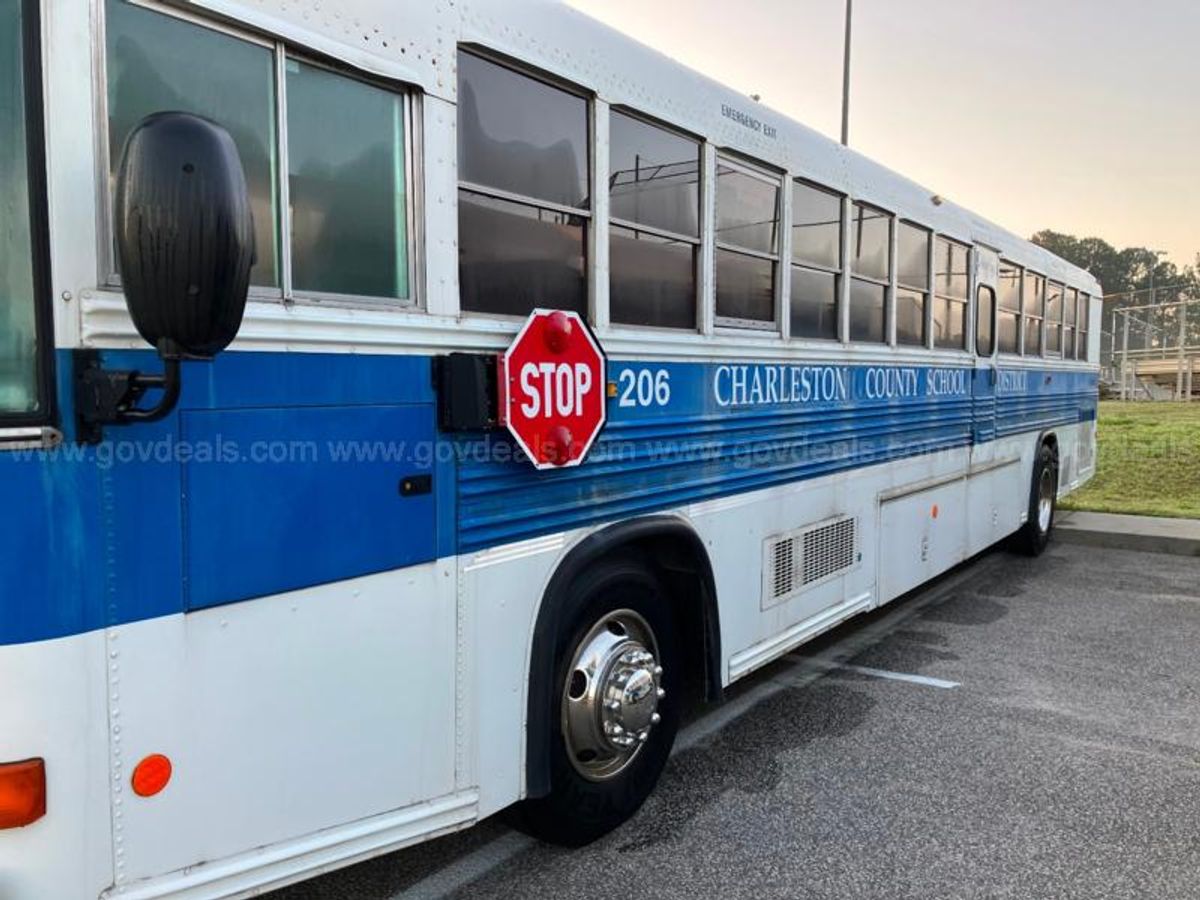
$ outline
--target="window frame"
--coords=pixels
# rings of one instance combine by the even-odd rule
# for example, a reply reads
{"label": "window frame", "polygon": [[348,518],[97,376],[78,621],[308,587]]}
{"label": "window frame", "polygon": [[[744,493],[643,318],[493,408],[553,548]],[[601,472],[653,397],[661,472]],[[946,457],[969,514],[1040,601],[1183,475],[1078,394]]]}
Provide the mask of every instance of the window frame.
{"label": "window frame", "polygon": [[[713,325],[715,330],[726,330],[730,332],[755,332],[781,335],[783,313],[781,307],[783,257],[783,214],[785,202],[784,192],[790,185],[784,174],[763,163],[748,160],[733,152],[718,149],[715,156],[713,201],[712,260]],[[717,224],[719,216],[720,170],[722,163],[731,166],[734,170],[774,187],[776,191],[776,249],[773,255],[727,243],[719,240]],[[718,251],[723,251],[774,263],[772,294],[773,317],[771,321],[722,316],[717,310],[717,289]]]}
{"label": "window frame", "polygon": [[277,90],[278,145],[280,149],[279,172],[280,234],[287,239],[281,241],[280,264],[285,302],[378,307],[407,309],[422,308],[417,250],[424,247],[417,237],[418,221],[416,196],[421,190],[419,172],[415,157],[423,142],[418,140],[420,116],[419,94],[412,89],[369,74],[331,63],[306,52],[300,52],[279,41],[276,53],[276,84],[286,84],[286,66],[290,60],[394,94],[401,101],[401,116],[404,123],[404,172],[406,196],[405,209],[407,279],[409,298],[401,298],[304,290],[293,287],[289,159],[287,120],[288,108],[287,88]]}
{"label": "window frame", "polygon": [[[1039,358],[1045,358],[1045,333],[1046,291],[1049,278],[1033,268],[1025,267],[1023,271],[1022,288],[1022,316],[1026,323],[1035,319],[1038,323],[1038,347],[1036,352],[1030,353],[1026,343],[1024,329],[1021,336],[1021,355]],[[1031,276],[1040,280],[1041,289],[1039,297],[1033,299],[1038,305],[1038,313],[1034,314],[1026,309],[1028,299],[1025,289],[1025,280]]]}
{"label": "window frame", "polygon": [[[847,267],[846,238],[846,194],[802,176],[792,176],[785,187],[792,194],[789,199],[791,214],[788,224],[789,231],[795,228],[794,210],[795,204],[794,185],[800,185],[811,190],[823,193],[837,200],[839,212],[838,227],[838,267],[832,268],[808,261],[797,262],[790,240],[786,276],[791,279],[792,270],[798,268],[834,276],[836,315],[835,336],[830,338],[794,334],[789,327],[788,335],[789,341],[816,341],[828,345],[842,342],[842,311],[844,303],[843,288]],[[794,298],[788,290],[788,308],[781,313],[791,319]]]}
{"label": "window frame", "polygon": [[1077,349],[1076,360],[1083,362],[1090,362],[1088,345],[1090,332],[1090,324],[1091,294],[1081,289],[1078,292],[1078,306],[1076,330]]}
{"label": "window frame", "polygon": [[[1043,335],[1042,339],[1043,351],[1042,355],[1047,358],[1058,359],[1066,359],[1064,348],[1064,333],[1065,309],[1068,286],[1065,281],[1057,281],[1048,277],[1045,282],[1044,303]],[[1051,320],[1049,306],[1051,285],[1055,285],[1059,288],[1061,293],[1059,315],[1057,320]],[[1058,350],[1049,349],[1049,337],[1051,329],[1056,327],[1058,331]]]}
{"label": "window frame", "polygon": [[[1017,272],[1017,307],[1015,311],[1000,305],[1000,284],[1003,279],[998,276],[997,293],[996,321],[995,326],[996,330],[995,339],[997,356],[1018,356],[1022,354],[1024,333],[1024,285],[1025,267],[1008,259],[1001,257],[999,263],[1000,273],[1007,267]],[[1002,314],[1016,314],[1016,349],[1012,351],[1006,351],[1000,348],[1000,321]]]}
{"label": "window frame", "polygon": [[[1064,289],[1063,311],[1062,354],[1064,359],[1077,360],[1077,329],[1079,290],[1066,283]],[[1068,298],[1070,298],[1070,322],[1068,322]],[[1066,338],[1068,333],[1071,337],[1069,345]]]}
{"label": "window frame", "polygon": [[[585,109],[587,161],[585,182],[589,189],[589,204],[586,208],[569,206],[455,178],[455,203],[463,191],[527,207],[585,219],[582,246],[586,318],[592,318],[595,303],[593,279],[590,275],[597,236],[596,202],[591,193],[596,181],[596,127],[595,123],[596,97],[594,92],[480,44],[461,42],[454,47],[456,79],[459,54],[468,54],[550,87],[578,97],[585,102]],[[460,293],[458,316],[502,322],[522,322],[527,316],[467,309],[463,306]],[[455,242],[461,242],[459,219],[455,217]],[[455,155],[455,173],[457,177],[459,163]]]}
{"label": "window frame", "polygon": [[[704,200],[706,185],[705,158],[705,139],[627,106],[611,104],[606,107],[609,118],[609,143],[611,147],[611,123],[613,114],[617,113],[681,138],[695,142],[697,151],[697,233],[695,237],[617,217],[611,214],[611,172],[604,173],[604,182],[609,194],[608,215],[603,237],[609,248],[606,252],[611,255],[611,230],[613,226],[626,230],[646,233],[662,238],[690,244],[694,247],[693,277],[694,281],[694,323],[690,329],[670,326],[637,324],[612,320],[611,290],[612,286],[611,257],[607,273],[609,327],[616,329],[648,330],[672,334],[699,333],[702,323],[704,247],[707,236],[705,232]],[[592,118],[595,105],[589,101],[589,155],[593,152]],[[589,158],[589,174],[594,161]]]}
{"label": "window frame", "polygon": [[[933,306],[930,299],[935,295],[934,275],[932,263],[936,249],[936,234],[934,230],[911,219],[899,218],[894,221],[893,242],[898,256],[900,234],[902,227],[906,226],[924,232],[926,236],[925,259],[927,285],[923,288],[901,282],[898,260],[894,259],[892,264],[895,292],[891,297],[891,306],[895,311],[890,317],[896,324],[893,337],[895,346],[899,347],[928,349],[933,339],[931,326]],[[898,316],[898,304],[900,290],[921,294],[922,298],[922,340],[916,343],[902,342],[899,337]]]}
{"label": "window frame", "polygon": [[38,409],[34,411],[0,411],[0,429],[57,426],[59,415],[56,386],[54,316],[51,304],[51,275],[42,56],[42,19],[39,0],[21,0],[21,46],[26,145],[26,174],[29,203],[29,222],[32,257],[31,261],[36,347],[34,359]]}
{"label": "window frame", "polygon": [[[974,259],[975,249],[973,243],[956,238],[946,233],[936,232],[933,236],[932,248],[933,254],[933,263],[931,271],[931,294],[932,300],[929,319],[928,344],[936,352],[962,353],[973,357],[975,345],[972,332],[975,320],[972,315],[973,297],[971,290],[974,272]],[[955,297],[939,292],[937,283],[938,273],[938,241],[958,247],[965,251],[966,271],[964,275],[967,285],[966,298]],[[963,325],[963,341],[961,346],[939,345],[935,329],[937,305],[940,300],[962,305]]]}
{"label": "window frame", "polygon": [[[855,207],[859,206],[880,213],[886,218],[888,225],[887,251],[888,255],[888,272],[886,278],[880,279],[873,276],[856,273],[852,265],[853,254],[849,245],[844,248],[847,277],[846,303],[848,316],[845,343],[873,347],[894,347],[892,331],[895,296],[897,217],[895,213],[883,207],[865,200],[851,197],[846,227],[852,232],[854,227]],[[880,341],[855,339],[852,334],[853,310],[850,299],[853,293],[852,280],[858,280],[884,289],[883,336]],[[849,243],[853,243],[852,236]]]}
{"label": "window frame", "polygon": [[[370,73],[287,41],[269,39],[252,31],[152,0],[119,0],[136,7],[267,49],[271,54],[275,98],[272,135],[276,143],[274,192],[278,206],[277,222],[279,282],[278,286],[249,285],[248,300],[298,305],[409,311],[425,309],[423,209],[424,205],[421,124],[421,93],[418,88]],[[290,188],[289,179],[286,69],[289,59],[394,94],[401,99],[404,125],[407,267],[408,297],[402,298],[301,290],[297,292],[292,285]],[[97,77],[95,104],[97,122],[95,147],[98,173],[98,283],[103,289],[123,290],[116,266],[113,197],[109,186],[111,167],[108,97],[107,1],[100,0],[94,66]]]}

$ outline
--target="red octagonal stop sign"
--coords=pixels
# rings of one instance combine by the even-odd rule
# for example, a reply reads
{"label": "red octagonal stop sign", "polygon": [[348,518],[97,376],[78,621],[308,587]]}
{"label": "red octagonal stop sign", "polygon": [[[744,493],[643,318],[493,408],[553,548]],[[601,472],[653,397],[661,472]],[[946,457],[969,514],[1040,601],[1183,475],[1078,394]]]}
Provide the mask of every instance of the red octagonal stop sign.
{"label": "red octagonal stop sign", "polygon": [[606,359],[597,341],[577,312],[535,310],[503,356],[499,380],[499,414],[513,436],[538,469],[552,469],[580,464],[605,423],[606,413]]}

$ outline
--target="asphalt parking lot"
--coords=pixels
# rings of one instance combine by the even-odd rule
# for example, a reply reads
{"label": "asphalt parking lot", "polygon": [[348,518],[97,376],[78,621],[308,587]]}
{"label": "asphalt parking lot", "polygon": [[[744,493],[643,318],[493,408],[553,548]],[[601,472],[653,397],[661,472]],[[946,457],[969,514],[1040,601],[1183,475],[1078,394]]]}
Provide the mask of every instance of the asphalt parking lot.
{"label": "asphalt parking lot", "polygon": [[381,900],[394,897],[533,898],[1033,898],[1200,897],[1200,559],[1055,543],[1036,561],[993,551],[896,604],[852,622],[738,685],[723,705],[701,710],[685,728],[658,790],[637,816],[618,831],[580,851],[538,845],[493,819],[466,832],[373,860],[270,895],[273,900]]}

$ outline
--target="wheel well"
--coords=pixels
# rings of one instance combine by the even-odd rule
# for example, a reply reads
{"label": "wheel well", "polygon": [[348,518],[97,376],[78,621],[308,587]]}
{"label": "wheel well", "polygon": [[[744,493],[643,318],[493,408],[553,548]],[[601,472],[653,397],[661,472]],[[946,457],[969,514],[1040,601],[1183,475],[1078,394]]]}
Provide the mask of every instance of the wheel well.
{"label": "wheel well", "polygon": [[1052,432],[1042,434],[1041,445],[1049,447],[1056,461],[1059,454],[1058,442],[1056,434]]}
{"label": "wheel well", "polygon": [[562,599],[580,573],[593,564],[616,555],[635,555],[658,574],[674,609],[687,669],[684,680],[690,690],[709,700],[718,700],[722,692],[720,667],[721,649],[715,586],[710,561],[701,539],[684,520],[671,516],[654,516],[613,525],[595,532],[576,545],[559,564],[546,589],[534,628],[529,669],[526,734],[526,797],[537,797],[549,792],[549,736],[556,723],[548,712],[553,708],[555,643],[559,634]]}

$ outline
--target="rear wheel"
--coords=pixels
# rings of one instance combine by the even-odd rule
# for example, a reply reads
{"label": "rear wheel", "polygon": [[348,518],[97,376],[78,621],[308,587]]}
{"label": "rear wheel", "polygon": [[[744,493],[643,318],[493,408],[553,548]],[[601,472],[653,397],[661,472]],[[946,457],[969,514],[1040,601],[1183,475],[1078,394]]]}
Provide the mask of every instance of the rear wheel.
{"label": "rear wheel", "polygon": [[650,794],[668,758],[678,728],[681,666],[669,603],[654,573],[635,558],[605,561],[582,575],[570,593],[568,612],[556,648],[554,708],[549,719],[559,725],[550,736],[551,789],[547,796],[526,801],[516,809],[517,825],[541,839],[570,846],[584,845],[614,828],[635,813]]}
{"label": "rear wheel", "polygon": [[1056,458],[1050,446],[1043,444],[1040,448],[1034,465],[1027,520],[1017,537],[1017,546],[1030,556],[1039,556],[1047,546],[1053,525],[1056,506],[1058,469]]}

